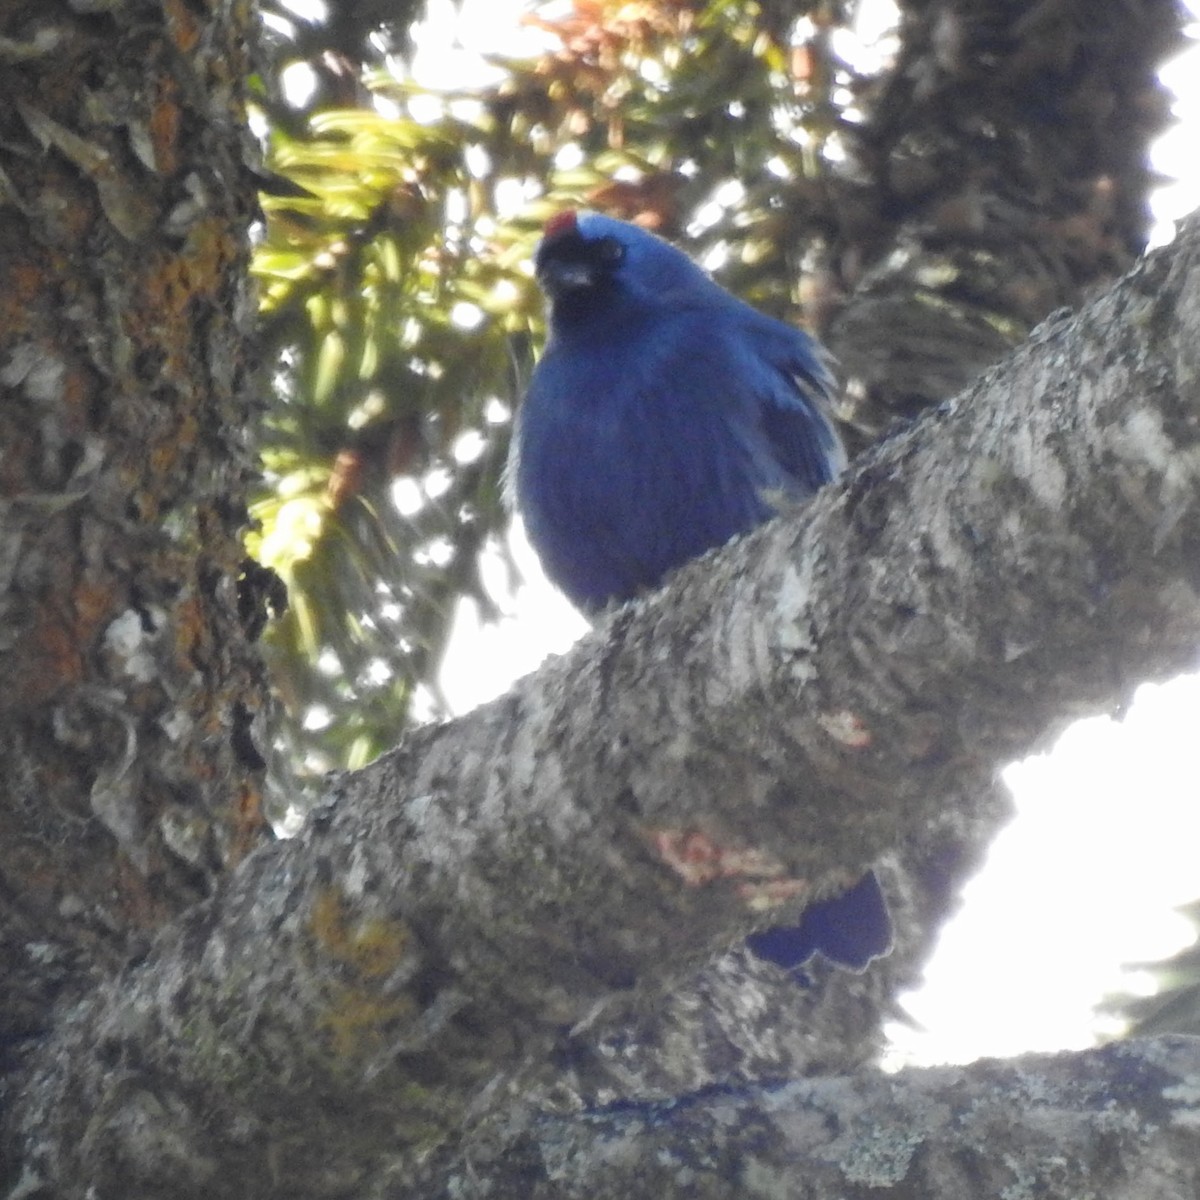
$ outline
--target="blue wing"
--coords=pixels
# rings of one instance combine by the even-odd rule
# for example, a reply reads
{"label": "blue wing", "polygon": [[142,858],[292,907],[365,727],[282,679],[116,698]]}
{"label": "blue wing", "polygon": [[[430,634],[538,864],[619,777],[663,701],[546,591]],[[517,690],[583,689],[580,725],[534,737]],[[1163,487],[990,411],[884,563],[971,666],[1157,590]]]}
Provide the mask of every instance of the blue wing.
{"label": "blue wing", "polygon": [[829,357],[816,342],[799,330],[740,305],[746,320],[745,343],[752,353],[755,368],[746,375],[754,380],[762,431],[770,453],[792,486],[790,490],[799,498],[807,497],[837,476],[845,468],[845,453],[830,416],[830,405],[836,384],[829,368]]}
{"label": "blue wing", "polygon": [[746,943],[753,953],[788,970],[799,968],[819,951],[830,961],[861,971],[875,958],[888,953],[892,942],[892,930],[886,902],[875,874],[870,872],[846,892],[810,905],[803,911],[798,925],[772,928],[750,936]]}

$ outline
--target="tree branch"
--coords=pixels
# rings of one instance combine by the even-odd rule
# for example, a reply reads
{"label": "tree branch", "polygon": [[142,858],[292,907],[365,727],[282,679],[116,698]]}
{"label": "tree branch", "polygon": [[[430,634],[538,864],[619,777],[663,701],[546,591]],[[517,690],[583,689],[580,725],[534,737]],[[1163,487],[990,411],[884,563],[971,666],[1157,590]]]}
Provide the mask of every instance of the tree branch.
{"label": "tree branch", "polygon": [[716,1200],[784,1196],[791,1200],[853,1197],[957,1200],[964,1196],[1036,1196],[1041,1200],[1077,1200],[1083,1194],[1117,1200],[1177,1200],[1200,1193],[1200,1039],[1138,1039],[1083,1053],[979,1061],[968,1066],[802,1080],[747,1089],[714,1089],[674,1104],[627,1105],[590,1113],[582,1120],[521,1113],[503,1128],[503,1137],[473,1138],[453,1164],[415,1188],[398,1180],[396,1194],[435,1199],[466,1196],[528,1200],[621,1200],[636,1196]]}
{"label": "tree branch", "polygon": [[800,901],[843,886],[875,859],[944,818],[944,805],[978,793],[998,765],[1039,745],[1076,715],[1119,707],[1135,684],[1192,666],[1200,633],[1200,505],[1200,221],[1077,318],[1051,320],[1014,359],[957,400],[864,458],[842,486],[828,490],[807,509],[682,572],[667,591],[621,610],[579,646],[465,720],[418,732],[366,770],[340,780],[299,839],[255,853],[218,896],[160,938],[148,959],[64,1019],[20,1105],[27,1181],[52,1181],[57,1194],[327,1196],[362,1188],[380,1169],[451,1139],[469,1118],[507,1102],[515,1075],[615,997],[666,987],[759,921],[768,900]]}

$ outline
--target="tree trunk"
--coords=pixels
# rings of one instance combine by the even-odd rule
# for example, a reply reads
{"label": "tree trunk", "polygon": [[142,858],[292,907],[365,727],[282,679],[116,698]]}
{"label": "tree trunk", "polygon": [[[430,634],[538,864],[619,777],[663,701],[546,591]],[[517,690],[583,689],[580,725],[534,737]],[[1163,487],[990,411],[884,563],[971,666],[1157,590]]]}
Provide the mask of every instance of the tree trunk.
{"label": "tree trunk", "polygon": [[814,227],[830,231],[820,250],[821,268],[810,282],[824,339],[845,366],[848,418],[869,438],[961,390],[979,373],[1021,342],[1036,324],[1059,307],[1077,308],[1129,269],[1145,246],[1151,174],[1146,146],[1169,122],[1170,97],[1157,76],[1158,65],[1181,44],[1179,0],[1136,0],[1116,5],[1077,0],[1015,5],[1007,0],[900,0],[899,52],[894,67],[857,82],[855,93],[863,119],[841,125],[852,168],[830,180],[825,204],[791,213],[796,243]]}
{"label": "tree trunk", "polygon": [[0,796],[0,1046],[11,1052],[47,1028],[55,1000],[79,997],[145,947],[155,930],[212,891],[216,879],[264,838],[261,761],[250,727],[265,697],[258,656],[249,644],[259,601],[241,568],[246,486],[255,465],[247,433],[257,412],[249,346],[255,306],[247,284],[248,230],[256,211],[252,179],[244,164],[247,7],[221,4],[203,12],[175,2],[90,5],[13,2],[0,10],[0,454]]}

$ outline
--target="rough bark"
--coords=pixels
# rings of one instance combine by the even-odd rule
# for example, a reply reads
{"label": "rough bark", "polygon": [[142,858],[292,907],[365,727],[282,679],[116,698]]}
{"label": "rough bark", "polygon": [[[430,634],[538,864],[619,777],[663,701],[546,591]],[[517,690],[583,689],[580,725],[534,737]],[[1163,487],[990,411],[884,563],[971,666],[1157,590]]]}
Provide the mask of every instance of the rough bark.
{"label": "rough bark", "polygon": [[521,1111],[487,1137],[472,1137],[453,1163],[424,1173],[421,1192],[399,1179],[377,1194],[422,1196],[429,1200],[626,1200],[630,1197],[720,1200],[958,1200],[968,1197],[1036,1197],[1040,1200],[1188,1200],[1200,1193],[1200,1039],[1132,1040],[1082,1054],[979,1061],[970,1066],[792,1081],[762,1088],[714,1089],[671,1104],[622,1105],[574,1121]]}
{"label": "rough bark", "polygon": [[0,680],[0,1075],[8,1052],[46,1028],[57,996],[77,996],[145,946],[156,929],[212,890],[214,880],[262,839],[261,766],[249,727],[264,698],[261,669],[250,642],[257,603],[242,574],[245,488],[255,466],[247,434],[255,408],[248,336],[255,312],[247,281],[248,231],[257,203],[243,154],[246,6],[216,2],[200,13],[179,2],[17,3],[0,6]]}
{"label": "rough bark", "polygon": [[[24,1161],[23,1195],[151,1197],[368,1194],[385,1177],[391,1195],[430,1195],[411,1175],[417,1160],[538,1090],[563,1053],[633,994],[645,1009],[716,949],[745,934],[771,900],[794,904],[844,885],[869,863],[945,820],[944,805],[968,803],[998,765],[1039,746],[1077,714],[1118,709],[1136,683],[1193,666],[1200,627],[1200,220],[1173,247],[1152,257],[1079,317],[1048,322],[1004,368],[869,456],[805,510],[681,572],[667,591],[619,611],[579,646],[468,719],[417,733],[363,772],[339,780],[300,838],[255,852],[216,895],[163,933],[147,958],[64,1017],[8,1119]],[[736,1075],[727,1061],[700,1063],[692,1077],[723,1085]],[[713,1047],[670,1045],[663,1054],[694,1061]],[[627,1095],[653,1094],[633,1072],[622,1082]],[[1148,1124],[1163,1113],[1154,1090],[1142,1114]]]}

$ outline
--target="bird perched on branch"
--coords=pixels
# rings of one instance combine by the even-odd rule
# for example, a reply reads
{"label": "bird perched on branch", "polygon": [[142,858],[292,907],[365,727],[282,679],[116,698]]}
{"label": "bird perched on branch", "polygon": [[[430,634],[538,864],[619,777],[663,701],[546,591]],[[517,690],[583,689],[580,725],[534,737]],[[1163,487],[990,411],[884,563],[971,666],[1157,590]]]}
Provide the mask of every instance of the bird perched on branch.
{"label": "bird perched on branch", "polygon": [[[841,471],[846,458],[828,411],[834,383],[824,350],[803,332],[753,309],[725,290],[676,247],[635,225],[594,213],[564,211],[548,221],[535,255],[535,274],[548,300],[549,337],[516,421],[508,476],[529,537],[549,578],[584,612],[590,615],[659,585],[673,569],[767,520],[788,505],[808,498]],[[890,925],[877,880],[870,873],[846,894],[808,907],[799,927],[755,935],[750,948],[784,966],[797,966],[818,950],[842,964],[861,967],[890,945]]]}
{"label": "bird perched on branch", "polygon": [[771,518],[782,501],[805,499],[840,472],[846,459],[826,410],[833,383],[822,349],[804,333],[753,309],[723,289],[683,253],[648,231],[602,215],[567,211],[549,221],[535,257],[536,276],[549,301],[549,340],[532,378],[518,421],[512,476],[528,535],[551,579],[587,614],[658,585],[667,572]]}

